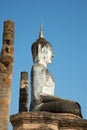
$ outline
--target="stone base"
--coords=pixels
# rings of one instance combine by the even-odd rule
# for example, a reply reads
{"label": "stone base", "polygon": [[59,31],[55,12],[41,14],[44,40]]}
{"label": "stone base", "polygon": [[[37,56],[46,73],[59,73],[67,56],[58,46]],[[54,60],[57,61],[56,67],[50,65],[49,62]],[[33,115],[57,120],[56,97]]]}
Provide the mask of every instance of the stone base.
{"label": "stone base", "polygon": [[39,112],[35,111],[37,112],[22,112],[18,114],[14,115],[11,116],[10,119],[13,126],[13,130],[87,130],[87,120],[84,120],[77,116],[72,114],[62,113],[60,113],[56,114],[58,113],[43,112]]}

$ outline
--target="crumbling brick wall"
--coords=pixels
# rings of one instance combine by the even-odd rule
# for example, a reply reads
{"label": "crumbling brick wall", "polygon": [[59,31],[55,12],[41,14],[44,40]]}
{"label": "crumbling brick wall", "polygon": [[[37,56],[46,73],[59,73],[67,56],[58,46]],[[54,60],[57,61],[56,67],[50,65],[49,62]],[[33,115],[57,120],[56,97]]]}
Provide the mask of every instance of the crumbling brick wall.
{"label": "crumbling brick wall", "polygon": [[14,55],[14,25],[13,21],[8,20],[4,22],[3,40],[2,49],[1,48],[0,59],[0,130],[8,130],[9,114],[10,101],[11,93],[11,88],[12,72],[13,67]]}

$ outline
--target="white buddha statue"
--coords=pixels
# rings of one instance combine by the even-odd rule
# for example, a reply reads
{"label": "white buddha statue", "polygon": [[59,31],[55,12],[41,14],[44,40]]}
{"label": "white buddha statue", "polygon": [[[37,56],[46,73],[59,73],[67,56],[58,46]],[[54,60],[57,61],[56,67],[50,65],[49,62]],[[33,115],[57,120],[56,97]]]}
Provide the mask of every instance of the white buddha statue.
{"label": "white buddha statue", "polygon": [[41,95],[43,94],[54,95],[54,80],[52,76],[48,70],[47,67],[47,65],[51,63],[52,61],[53,54],[51,44],[47,42],[44,38],[39,36],[39,39],[34,43],[32,47],[34,48],[33,54],[34,52],[35,54],[35,56],[33,58],[34,64],[31,71],[31,101],[30,110],[34,109],[35,107],[41,103]]}
{"label": "white buddha statue", "polygon": [[60,98],[54,96],[54,80],[52,76],[48,70],[47,67],[47,65],[51,63],[53,55],[53,53],[52,49],[51,44],[44,39],[43,35],[42,28],[41,28],[39,37],[36,42],[33,43],[32,48],[32,52],[34,65],[32,66],[31,75],[31,96],[30,111],[43,111],[57,113],[69,113],[77,115],[81,117],[81,110],[80,105],[76,102],[72,102],[74,101],[67,100]]}

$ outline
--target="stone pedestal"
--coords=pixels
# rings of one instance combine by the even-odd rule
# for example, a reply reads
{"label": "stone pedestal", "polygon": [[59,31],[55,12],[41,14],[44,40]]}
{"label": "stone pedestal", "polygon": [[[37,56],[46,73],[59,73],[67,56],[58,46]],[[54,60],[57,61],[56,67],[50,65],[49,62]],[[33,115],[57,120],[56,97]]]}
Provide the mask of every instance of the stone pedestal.
{"label": "stone pedestal", "polygon": [[13,126],[13,130],[87,130],[87,120],[84,120],[77,116],[72,114],[66,114],[68,113],[63,114],[59,113],[60,114],[55,113],[43,112],[24,112],[14,115],[12,115],[10,119]]}

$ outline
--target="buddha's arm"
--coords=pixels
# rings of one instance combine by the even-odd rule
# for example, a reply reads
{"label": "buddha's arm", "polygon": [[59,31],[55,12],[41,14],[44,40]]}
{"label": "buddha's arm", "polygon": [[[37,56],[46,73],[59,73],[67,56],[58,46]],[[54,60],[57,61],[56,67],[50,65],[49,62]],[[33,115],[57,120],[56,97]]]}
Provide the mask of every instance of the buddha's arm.
{"label": "buddha's arm", "polygon": [[43,83],[44,69],[44,67],[42,65],[38,64],[37,64],[32,67],[32,71],[31,75],[32,75],[31,85],[32,89],[32,93],[34,100],[40,100],[40,93],[42,93]]}

